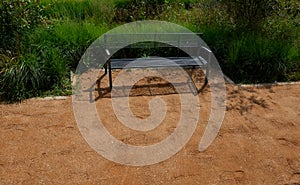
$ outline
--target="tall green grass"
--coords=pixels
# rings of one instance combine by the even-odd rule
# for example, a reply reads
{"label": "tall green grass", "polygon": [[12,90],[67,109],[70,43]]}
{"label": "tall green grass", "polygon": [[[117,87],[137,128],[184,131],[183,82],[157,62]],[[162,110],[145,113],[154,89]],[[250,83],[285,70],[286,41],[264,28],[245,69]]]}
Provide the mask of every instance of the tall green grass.
{"label": "tall green grass", "polygon": [[230,75],[234,81],[239,82],[273,82],[280,79],[284,73],[288,70],[285,64],[287,62],[285,56],[286,50],[289,49],[284,43],[273,40],[268,39],[256,34],[247,34],[238,39],[234,40],[229,46],[228,58],[227,59],[228,63],[228,67],[230,70]]}
{"label": "tall green grass", "polygon": [[108,23],[112,23],[115,14],[114,13],[114,0],[55,0],[57,1],[49,0],[42,0],[42,4],[46,5],[48,6],[48,10],[47,12],[52,18],[60,20],[64,20],[69,19],[74,20],[79,22],[82,21],[87,20],[92,21],[92,22],[97,24]]}
{"label": "tall green grass", "polygon": [[51,32],[51,34],[48,38],[52,38],[52,42],[55,48],[59,48],[61,54],[66,61],[68,66],[73,70],[75,70],[80,59],[83,54],[89,45],[95,40],[110,29],[107,25],[102,25],[98,26],[88,22],[80,22],[80,23],[72,21],[65,21],[61,23],[56,25]]}
{"label": "tall green grass", "polygon": [[45,94],[53,94],[66,95],[71,93],[70,79],[70,71],[75,70],[81,57],[89,45],[97,38],[107,31],[109,27],[105,25],[97,25],[87,22],[78,22],[69,20],[57,23],[49,28],[37,28],[32,33],[27,36],[29,44],[23,44],[23,54],[17,57],[11,56],[4,54],[1,55],[0,66],[1,70],[0,79],[1,84],[0,91],[0,99],[12,101],[16,101],[35,96],[42,96]]}
{"label": "tall green grass", "polygon": [[41,89],[47,88],[45,87],[47,79],[44,73],[44,69],[40,66],[36,60],[32,60],[27,58],[23,58],[21,59],[9,64],[10,66],[2,71],[3,72],[0,78],[1,84],[0,88],[1,98],[6,100],[13,101],[18,101],[28,97],[35,96],[39,95]]}

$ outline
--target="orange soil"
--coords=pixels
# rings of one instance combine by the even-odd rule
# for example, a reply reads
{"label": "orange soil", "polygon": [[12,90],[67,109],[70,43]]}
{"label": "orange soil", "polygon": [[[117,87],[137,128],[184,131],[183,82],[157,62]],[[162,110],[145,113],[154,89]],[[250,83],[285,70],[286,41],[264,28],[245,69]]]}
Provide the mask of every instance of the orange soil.
{"label": "orange soil", "polygon": [[[202,153],[197,150],[199,142],[205,129],[210,111],[210,103],[209,88],[198,95],[201,103],[200,112],[200,120],[193,136],[184,148],[170,159],[150,166],[138,167],[125,166],[109,161],[95,152],[85,141],[77,127],[73,112],[71,96],[64,100],[51,100],[31,99],[18,104],[0,104],[0,184],[156,184],[273,184],[300,184],[300,85],[289,85],[257,88],[253,87],[242,87],[227,85],[227,109],[224,121],[218,136],[209,148]],[[103,115],[103,123],[114,136],[126,143],[137,145],[142,145],[155,143],[163,139],[175,129],[179,111],[178,94],[167,93],[159,94],[163,92],[169,92],[168,87],[152,86],[152,90],[165,100],[168,108],[168,116],[158,128],[148,133],[136,132],[121,125],[113,113],[109,96],[100,97],[96,102],[99,113]],[[148,96],[144,87],[140,87],[135,91],[139,96],[132,95],[130,99],[132,112],[139,117],[144,118],[149,116],[148,102],[155,96]]]}

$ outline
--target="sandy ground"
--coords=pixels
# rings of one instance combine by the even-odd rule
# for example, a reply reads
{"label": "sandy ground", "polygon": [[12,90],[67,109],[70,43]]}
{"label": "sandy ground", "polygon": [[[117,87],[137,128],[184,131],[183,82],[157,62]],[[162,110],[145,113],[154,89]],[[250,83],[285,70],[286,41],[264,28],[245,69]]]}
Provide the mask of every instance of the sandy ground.
{"label": "sandy ground", "polygon": [[[175,155],[167,160],[154,165],[139,167],[125,166],[109,161],[91,149],[80,133],[74,117],[71,96],[64,100],[51,100],[31,99],[18,104],[5,105],[0,103],[0,184],[152,184],[254,184],[278,184],[295,185],[300,183],[300,85],[291,85],[267,87],[242,87],[227,85],[227,109],[224,121],[218,136],[209,148],[203,152],[199,152],[197,148],[207,123],[210,111],[210,97],[209,88],[198,95],[200,102],[200,119],[195,132],[185,147]],[[131,110],[137,117],[146,118],[150,115],[148,103],[152,98],[159,96],[164,100],[168,108],[168,115],[161,125],[152,131],[146,132],[134,131],[122,126],[112,111],[111,100],[109,93],[98,94],[104,91],[108,80],[104,78],[102,90],[95,93],[98,113],[103,116],[103,123],[113,136],[124,142],[134,145],[148,145],[158,142],[173,132],[179,118],[180,104],[177,94],[172,93],[173,89],[168,86],[159,85],[147,86],[139,86],[131,91],[130,102]],[[139,81],[140,84],[156,81],[162,82],[155,78]]]}

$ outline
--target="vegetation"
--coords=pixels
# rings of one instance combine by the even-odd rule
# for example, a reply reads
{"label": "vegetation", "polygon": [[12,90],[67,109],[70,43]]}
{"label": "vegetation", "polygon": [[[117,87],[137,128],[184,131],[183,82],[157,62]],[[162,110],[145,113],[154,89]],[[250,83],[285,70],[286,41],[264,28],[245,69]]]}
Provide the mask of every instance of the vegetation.
{"label": "vegetation", "polygon": [[82,55],[88,46],[98,37],[107,31],[126,22],[149,19],[165,20],[185,26],[195,32],[203,32],[203,39],[212,49],[222,67],[224,73],[239,83],[249,83],[300,80],[300,3],[296,0],[217,0],[213,1],[207,0],[85,0],[1,0],[0,5],[0,36],[1,40],[0,47],[0,100],[11,101],[17,101],[34,96],[57,95],[67,95],[71,93],[70,84],[70,71],[74,71]]}

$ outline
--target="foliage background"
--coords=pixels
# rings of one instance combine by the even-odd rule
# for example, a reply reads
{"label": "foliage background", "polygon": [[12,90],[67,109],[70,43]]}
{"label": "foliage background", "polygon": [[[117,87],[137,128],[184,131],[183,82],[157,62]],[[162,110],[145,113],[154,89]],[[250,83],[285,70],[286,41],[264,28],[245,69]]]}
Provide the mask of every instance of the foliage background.
{"label": "foliage background", "polygon": [[300,2],[296,0],[162,0],[32,0],[1,0],[0,5],[0,24],[1,31],[0,36],[1,40],[0,47],[0,100],[11,101],[16,101],[35,96],[58,95],[67,95],[71,93],[69,73],[75,70],[81,56],[89,45],[98,37],[107,31],[126,22],[149,19],[164,20],[179,24],[186,27],[195,32],[202,32],[204,41],[210,46],[220,63],[224,73],[238,83],[249,83],[283,81],[295,81],[300,80]]}

